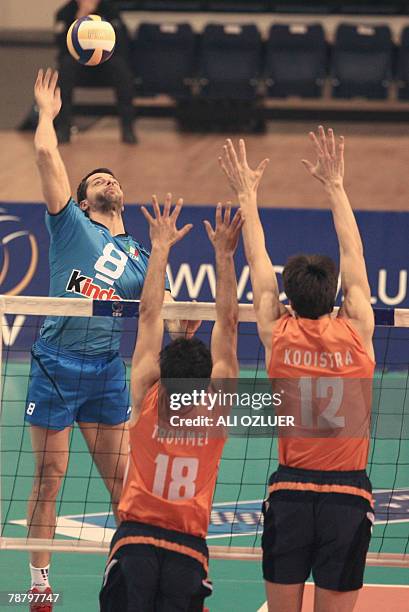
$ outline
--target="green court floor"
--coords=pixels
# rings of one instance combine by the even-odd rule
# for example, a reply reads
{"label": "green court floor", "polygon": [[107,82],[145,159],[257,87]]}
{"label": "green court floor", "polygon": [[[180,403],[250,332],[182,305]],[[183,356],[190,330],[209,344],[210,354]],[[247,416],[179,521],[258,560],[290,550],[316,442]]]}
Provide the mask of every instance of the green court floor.
{"label": "green court floor", "polygon": [[[371,551],[389,553],[409,552],[409,400],[407,375],[389,373],[376,381],[374,403],[374,439],[372,444],[369,471],[375,492],[377,519],[371,544]],[[277,466],[276,443],[270,439],[238,438],[228,440],[224,453],[216,490],[209,541],[210,545],[258,546],[261,529],[259,512],[268,476]],[[24,426],[23,417],[28,371],[27,362],[6,362],[3,392],[1,431],[1,504],[3,535],[9,537],[25,537],[24,521],[26,502],[30,491],[33,468],[28,428]],[[57,502],[59,521],[57,528],[58,537],[68,536],[109,541],[113,527],[108,498],[78,430],[74,428],[71,440],[70,466]],[[54,591],[63,593],[63,604],[58,609],[74,612],[98,610],[97,598],[105,560],[103,555],[58,553],[53,556],[51,578]],[[259,562],[229,561],[216,560],[211,562],[211,575],[215,588],[214,595],[209,602],[211,612],[256,612],[265,600]],[[22,552],[2,551],[0,555],[0,591],[25,591],[28,586],[28,555]],[[409,569],[367,567],[365,580],[370,583],[409,585]],[[1,610],[13,610],[11,607],[0,606]]]}

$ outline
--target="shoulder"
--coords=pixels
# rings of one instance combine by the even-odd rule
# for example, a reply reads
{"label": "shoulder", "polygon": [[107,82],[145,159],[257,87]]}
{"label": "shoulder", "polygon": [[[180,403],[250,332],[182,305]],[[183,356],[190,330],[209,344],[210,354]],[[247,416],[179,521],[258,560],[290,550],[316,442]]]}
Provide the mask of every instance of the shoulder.
{"label": "shoulder", "polygon": [[349,336],[355,340],[359,346],[363,348],[373,362],[375,358],[373,343],[373,335],[375,326],[373,310],[371,308],[371,313],[366,319],[360,320],[356,320],[348,317],[340,310],[338,315],[333,321],[344,327]]}
{"label": "shoulder", "polygon": [[271,335],[273,341],[280,336],[284,332],[288,325],[293,325],[297,326],[297,320],[291,313],[287,311],[281,315],[278,319],[271,323]]}
{"label": "shoulder", "polygon": [[90,225],[89,219],[86,216],[78,206],[73,198],[71,197],[63,208],[58,212],[54,214],[50,213],[47,209],[45,216],[46,225],[50,232],[53,233],[64,232],[64,235],[71,235],[73,231],[81,226],[85,228]]}
{"label": "shoulder", "polygon": [[156,381],[154,384],[149,386],[143,394],[135,401],[134,398],[133,403],[131,416],[130,423],[130,427],[133,427],[139,420],[142,414],[147,415],[145,414],[153,409],[157,410],[157,405],[159,394],[159,381]]}
{"label": "shoulder", "polygon": [[79,207],[74,199],[70,197],[65,205],[58,212],[54,213],[50,212],[47,208],[46,213],[46,218],[51,222],[56,222],[61,219],[65,217],[69,217],[87,220],[87,217]]}

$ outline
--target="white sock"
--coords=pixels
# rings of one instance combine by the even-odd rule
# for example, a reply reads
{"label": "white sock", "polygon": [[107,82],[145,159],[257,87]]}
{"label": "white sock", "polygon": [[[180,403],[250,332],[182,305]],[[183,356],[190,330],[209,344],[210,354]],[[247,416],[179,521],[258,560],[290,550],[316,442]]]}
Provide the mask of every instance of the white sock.
{"label": "white sock", "polygon": [[43,591],[50,586],[48,581],[49,571],[49,565],[41,568],[34,567],[30,562],[31,584],[31,588],[35,587],[40,590]]}

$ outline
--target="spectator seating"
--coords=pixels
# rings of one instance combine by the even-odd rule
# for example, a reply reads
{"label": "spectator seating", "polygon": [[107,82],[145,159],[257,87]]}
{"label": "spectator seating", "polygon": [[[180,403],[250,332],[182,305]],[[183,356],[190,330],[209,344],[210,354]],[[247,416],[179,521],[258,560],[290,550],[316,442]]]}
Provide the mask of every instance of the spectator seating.
{"label": "spectator seating", "polygon": [[[271,26],[266,40],[262,40],[260,32],[254,24],[238,25],[208,24],[201,33],[195,33],[189,23],[173,24],[142,23],[135,33],[131,47],[131,60],[135,76],[136,94],[139,98],[167,94],[176,101],[176,116],[189,125],[189,116],[197,120],[203,113],[203,124],[208,118],[210,129],[216,129],[215,124],[233,126],[257,116],[261,125],[267,116],[273,117],[277,99],[297,96],[304,99],[299,108],[309,108],[304,102],[309,99],[323,99],[317,108],[312,101],[311,112],[316,108],[341,109],[347,113],[350,106],[329,100],[329,88],[324,88],[324,83],[332,84],[332,98],[385,100],[391,92],[390,100],[409,101],[409,25],[402,30],[401,43],[396,53],[388,25],[375,26],[342,24],[337,29],[335,41],[331,50],[321,24],[300,25],[300,23],[275,24]],[[92,71],[84,69],[84,86],[104,85],[95,69],[90,80],[85,77]],[[400,109],[396,107],[376,106],[375,112],[393,112]],[[363,107],[360,100],[350,109],[361,112]],[[392,81],[397,80],[397,88],[391,88]],[[140,99],[139,112],[145,107]],[[148,102],[145,109],[155,108]],[[291,100],[291,111],[297,108]]]}
{"label": "spectator seating", "polygon": [[141,23],[137,31],[131,53],[131,61],[135,76],[137,93],[144,96],[150,96],[160,94],[168,94],[178,99],[190,95],[191,80],[194,74],[195,66],[195,57],[196,39],[191,27],[188,23],[176,24],[159,24]]}
{"label": "spectator seating", "polygon": [[217,25],[209,24],[205,28],[201,38],[199,58],[199,72],[200,96],[209,99],[253,100],[257,97],[258,89],[258,80],[261,70],[262,45],[260,32],[255,25]]}
{"label": "spectator seating", "polygon": [[401,100],[409,100],[409,25],[403,29],[401,37],[401,42],[398,55],[397,75],[398,87],[398,98]]}
{"label": "spectator seating", "polygon": [[267,88],[267,95],[271,97],[279,97],[298,96],[308,98],[321,96],[323,84],[327,73],[327,48],[323,27],[319,24],[308,25],[296,24],[276,24],[271,27],[266,45],[264,72]]}
{"label": "spectator seating", "polygon": [[332,73],[333,97],[342,98],[364,97],[370,99],[383,99],[387,97],[392,74],[393,47],[390,28],[386,26],[377,26],[373,27],[361,25],[342,24],[337,28],[336,39],[331,60]]}

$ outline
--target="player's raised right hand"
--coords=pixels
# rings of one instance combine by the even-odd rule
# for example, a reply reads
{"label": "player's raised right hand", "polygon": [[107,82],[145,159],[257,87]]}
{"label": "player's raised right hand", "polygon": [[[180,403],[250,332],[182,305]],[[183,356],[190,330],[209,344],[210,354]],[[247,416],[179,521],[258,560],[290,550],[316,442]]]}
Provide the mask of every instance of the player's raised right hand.
{"label": "player's raised right hand", "polygon": [[193,224],[188,224],[177,230],[176,223],[183,205],[183,199],[179,198],[175,207],[171,213],[172,196],[169,192],[165,198],[163,212],[161,212],[157,198],[154,194],[152,197],[152,203],[154,214],[153,218],[144,206],[141,207],[142,212],[150,227],[150,236],[152,247],[157,246],[161,246],[168,249],[173,245],[181,240],[192,228]]}
{"label": "player's raised right hand", "polygon": [[213,229],[209,221],[205,220],[204,223],[209,239],[213,245],[216,252],[222,255],[234,255],[237,247],[241,231],[244,221],[243,215],[241,209],[237,210],[233,219],[230,222],[231,210],[230,201],[226,206],[223,217],[223,208],[220,202],[217,205],[215,219],[215,229]]}
{"label": "player's raised right hand", "polygon": [[60,111],[62,105],[60,88],[57,86],[58,76],[58,72],[48,68],[45,73],[43,69],[39,70],[35,84],[34,90],[35,100],[40,112],[47,113],[53,119],[57,116]]}
{"label": "player's raised right hand", "polygon": [[341,135],[337,144],[333,130],[330,128],[326,134],[323,126],[319,126],[317,135],[310,131],[309,136],[314,148],[316,155],[316,163],[314,164],[307,160],[303,159],[302,162],[309,173],[323,184],[328,187],[335,185],[342,186],[344,175],[344,139]]}
{"label": "player's raised right hand", "polygon": [[265,169],[269,162],[267,158],[260,163],[255,170],[251,169],[248,165],[245,144],[242,138],[239,142],[239,148],[238,155],[231,140],[227,139],[222,152],[222,156],[218,158],[220,167],[226,176],[231,187],[237,196],[252,194],[257,192],[257,189]]}

